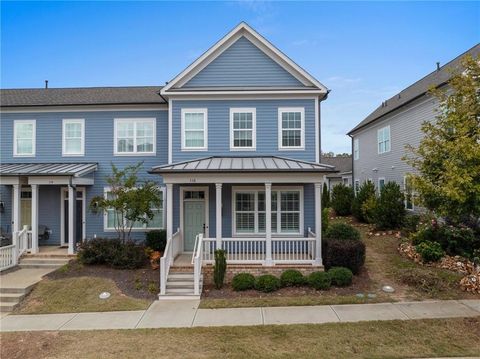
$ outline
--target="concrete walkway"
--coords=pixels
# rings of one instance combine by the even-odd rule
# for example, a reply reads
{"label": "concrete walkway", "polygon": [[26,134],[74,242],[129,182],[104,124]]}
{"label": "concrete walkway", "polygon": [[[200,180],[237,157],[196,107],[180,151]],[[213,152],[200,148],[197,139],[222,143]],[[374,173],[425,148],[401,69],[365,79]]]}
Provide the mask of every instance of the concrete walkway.
{"label": "concrete walkway", "polygon": [[286,324],[311,324],[384,320],[401,320],[464,317],[480,316],[480,300],[438,301],[409,302],[367,304],[310,306],[274,307],[239,308],[217,309],[198,309],[199,301],[195,300],[169,301],[164,300],[154,302],[146,311],[78,313],[31,315],[9,315],[0,319],[0,331],[75,330],[120,329],[153,328],[231,326]]}

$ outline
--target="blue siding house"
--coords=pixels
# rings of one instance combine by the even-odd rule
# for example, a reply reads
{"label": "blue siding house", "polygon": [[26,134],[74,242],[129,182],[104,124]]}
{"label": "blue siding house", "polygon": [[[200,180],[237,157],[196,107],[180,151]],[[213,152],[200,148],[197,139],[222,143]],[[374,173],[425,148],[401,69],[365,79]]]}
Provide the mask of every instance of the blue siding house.
{"label": "blue siding house", "polygon": [[156,181],[163,190],[163,202],[152,221],[134,229],[134,239],[142,240],[151,229],[166,229],[168,238],[167,247],[161,263],[161,294],[167,294],[169,269],[175,267],[175,260],[187,253],[197,267],[211,263],[215,248],[226,249],[228,263],[270,266],[285,264],[321,267],[321,187],[325,177],[335,168],[320,163],[320,104],[328,95],[328,89],[245,23],[241,23],[163,87],[138,87],[46,89],[1,89],[0,178],[0,226],[5,236],[27,229],[29,234],[29,251],[36,253],[42,245],[65,246],[73,255],[77,242],[96,237],[116,236],[112,223],[112,213],[94,214],[89,209],[88,203],[95,196],[109,194],[105,178],[111,172],[111,162],[120,168],[143,161],[142,177]]}

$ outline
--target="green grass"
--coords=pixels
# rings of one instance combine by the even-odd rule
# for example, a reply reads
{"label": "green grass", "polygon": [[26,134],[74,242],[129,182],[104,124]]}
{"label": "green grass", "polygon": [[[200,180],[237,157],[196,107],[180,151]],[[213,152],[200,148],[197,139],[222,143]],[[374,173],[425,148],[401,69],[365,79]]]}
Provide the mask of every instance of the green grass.
{"label": "green grass", "polygon": [[[45,279],[38,283],[32,291],[15,311],[19,314],[38,314],[55,313],[78,312],[103,311],[142,310],[148,307],[151,302],[147,300],[134,298],[124,295],[112,280],[98,277],[74,277],[70,278],[53,280],[49,279]],[[103,300],[98,297],[103,290],[111,293],[110,298]]]}
{"label": "green grass", "polygon": [[383,358],[475,356],[480,352],[480,317],[467,319],[449,319],[344,323],[337,323],[318,325],[287,325],[244,327],[125,330],[1,333],[1,358],[106,358],[243,358]]}

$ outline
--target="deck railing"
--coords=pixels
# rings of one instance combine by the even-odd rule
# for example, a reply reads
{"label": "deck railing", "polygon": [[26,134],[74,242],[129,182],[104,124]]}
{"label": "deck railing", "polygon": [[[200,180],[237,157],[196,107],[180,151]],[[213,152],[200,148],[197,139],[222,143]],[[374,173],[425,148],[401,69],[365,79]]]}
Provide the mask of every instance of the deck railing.
{"label": "deck railing", "polygon": [[194,295],[200,295],[200,283],[202,266],[203,258],[203,234],[197,234],[195,244],[195,249],[193,254],[194,276]]}
{"label": "deck railing", "polygon": [[18,260],[23,254],[31,249],[31,231],[28,230],[28,226],[24,226],[22,230],[17,232],[12,233],[12,244],[6,246],[0,247],[0,271],[8,269],[18,264]]}
{"label": "deck railing", "polygon": [[166,292],[166,286],[168,275],[171,265],[176,257],[179,253],[181,248],[181,237],[179,229],[177,229],[177,232],[172,235],[169,239],[168,237],[163,256],[160,259],[160,294],[164,295]]}

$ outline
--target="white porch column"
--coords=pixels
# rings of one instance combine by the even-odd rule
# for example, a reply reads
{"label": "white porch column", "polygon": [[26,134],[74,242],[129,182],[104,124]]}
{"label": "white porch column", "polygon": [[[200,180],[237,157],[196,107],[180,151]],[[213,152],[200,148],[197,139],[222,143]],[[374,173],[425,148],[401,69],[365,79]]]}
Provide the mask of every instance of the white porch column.
{"label": "white porch column", "polygon": [[38,218],[39,196],[39,185],[35,184],[31,184],[31,195],[32,193],[31,202],[31,215],[32,237],[32,244],[31,253],[38,253],[39,248],[38,243],[39,245],[38,236],[38,226],[39,222]]}
{"label": "white porch column", "polygon": [[76,208],[76,188],[69,184],[68,189],[68,254],[74,254],[75,248],[74,249],[75,244],[76,230],[76,212],[75,214]]}
{"label": "white porch column", "polygon": [[17,232],[21,230],[21,185],[19,184],[14,184],[13,187],[13,204],[12,209],[13,215],[12,232]]}
{"label": "white porch column", "polygon": [[169,183],[166,184],[167,191],[166,195],[167,209],[167,239],[172,237],[173,233],[173,184]]}
{"label": "white porch column", "polygon": [[216,188],[216,248],[221,250],[222,246],[222,183],[217,183],[215,184]]}
{"label": "white porch column", "polygon": [[316,236],[315,255],[315,265],[322,265],[322,219],[321,200],[321,196],[322,184],[323,183],[319,182],[314,184],[315,188],[315,232]]}
{"label": "white porch column", "polygon": [[272,183],[265,183],[265,213],[266,219],[265,217],[266,235],[266,252],[265,265],[273,265],[272,256],[272,247],[271,224],[271,193]]}

